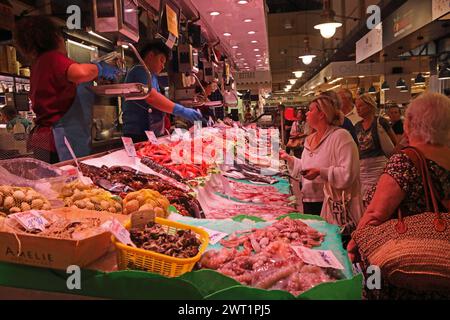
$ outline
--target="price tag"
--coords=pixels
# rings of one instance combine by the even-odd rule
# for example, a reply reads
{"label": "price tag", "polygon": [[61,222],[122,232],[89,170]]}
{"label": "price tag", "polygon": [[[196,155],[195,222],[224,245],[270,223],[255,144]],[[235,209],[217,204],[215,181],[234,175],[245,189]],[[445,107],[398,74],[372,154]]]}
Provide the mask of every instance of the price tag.
{"label": "price tag", "polygon": [[43,217],[41,215],[38,211],[32,210],[30,211],[17,213],[15,214],[9,215],[9,217],[14,219],[23,226],[26,230],[30,231],[37,230],[43,231],[48,223],[48,221]]}
{"label": "price tag", "polygon": [[199,227],[202,229],[206,231],[209,235],[210,239],[209,243],[213,245],[219,242],[219,241],[227,236],[228,236],[228,234],[223,232],[218,231],[206,228],[207,227]]}
{"label": "price tag", "polygon": [[342,270],[345,268],[342,265],[331,250],[315,250],[311,249],[301,246],[290,246],[302,260],[306,263],[317,266],[327,268],[332,268]]}
{"label": "price tag", "polygon": [[136,156],[136,150],[134,146],[134,144],[131,138],[127,137],[122,137],[122,141],[124,145],[125,150],[127,153],[129,157],[131,157],[135,158]]}
{"label": "price tag", "polygon": [[84,177],[82,173],[76,156],[69,142],[65,136],[64,138],[64,142],[70,153],[75,163],[77,168],[77,172],[78,178],[83,184],[92,184],[92,180],[90,178],[86,177]]}
{"label": "price tag", "polygon": [[131,247],[136,247],[134,243],[131,240],[129,231],[116,219],[112,219],[112,220],[107,221],[100,226],[105,230],[110,232],[115,236],[117,240],[124,244],[129,245],[133,246]]}
{"label": "price tag", "polygon": [[153,131],[145,131],[146,134],[149,141],[150,142],[153,144],[159,144],[158,140],[156,136]]}
{"label": "price tag", "polygon": [[148,223],[153,222],[154,222],[155,218],[155,214],[154,211],[150,210],[141,210],[135,212],[131,214],[131,224],[132,228],[143,229]]}

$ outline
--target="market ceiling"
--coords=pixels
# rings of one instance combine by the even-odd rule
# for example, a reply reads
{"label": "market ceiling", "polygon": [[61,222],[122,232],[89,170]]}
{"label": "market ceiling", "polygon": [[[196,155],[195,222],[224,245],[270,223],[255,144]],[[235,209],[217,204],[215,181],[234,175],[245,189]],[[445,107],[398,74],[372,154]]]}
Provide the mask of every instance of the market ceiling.
{"label": "market ceiling", "polygon": [[206,20],[208,25],[212,27],[219,38],[221,44],[229,48],[227,51],[232,53],[234,61],[241,70],[270,70],[269,61],[269,50],[266,21],[265,16],[265,4],[264,0],[250,0],[246,1],[232,0],[210,1],[212,0],[196,0],[191,2],[199,11],[202,19]]}

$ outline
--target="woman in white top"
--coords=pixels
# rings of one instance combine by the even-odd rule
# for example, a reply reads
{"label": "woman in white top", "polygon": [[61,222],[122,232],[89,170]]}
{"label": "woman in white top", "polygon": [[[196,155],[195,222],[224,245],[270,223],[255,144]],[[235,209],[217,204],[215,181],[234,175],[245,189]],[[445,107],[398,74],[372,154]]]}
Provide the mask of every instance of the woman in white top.
{"label": "woman in white top", "polygon": [[340,226],[342,235],[348,237],[356,226],[362,214],[362,202],[360,192],[359,169],[359,160],[358,149],[351,135],[347,130],[337,127],[339,121],[343,115],[338,109],[333,99],[327,96],[320,95],[310,103],[307,115],[307,123],[315,132],[306,138],[305,147],[301,159],[293,157],[281,150],[280,157],[287,161],[292,176],[297,177],[303,175],[304,179],[311,182],[310,186],[306,185],[305,193],[311,192],[308,196],[314,197],[314,183],[323,183],[323,189],[316,192],[317,195],[324,194],[321,216],[328,222]]}

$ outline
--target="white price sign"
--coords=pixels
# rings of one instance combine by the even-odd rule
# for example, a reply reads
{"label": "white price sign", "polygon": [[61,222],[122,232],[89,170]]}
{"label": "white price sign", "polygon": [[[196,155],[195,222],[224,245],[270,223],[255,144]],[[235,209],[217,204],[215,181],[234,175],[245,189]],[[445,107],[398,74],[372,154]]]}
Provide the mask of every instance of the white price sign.
{"label": "white price sign", "polygon": [[206,228],[207,227],[199,227],[206,231],[209,235],[210,239],[209,243],[213,245],[219,242],[219,241],[227,236],[228,236],[228,234],[223,232],[218,231]]}
{"label": "white price sign", "polygon": [[146,134],[149,141],[150,142],[153,144],[159,144],[158,140],[156,136],[153,131],[145,131]]}
{"label": "white price sign", "polygon": [[132,247],[136,247],[134,243],[131,240],[129,231],[116,219],[115,219],[104,222],[101,226],[104,230],[111,232],[120,242],[127,245],[131,245]]}
{"label": "white price sign", "polygon": [[125,150],[127,153],[129,157],[131,157],[135,158],[136,156],[136,150],[134,146],[134,144],[131,138],[127,137],[122,137],[122,141],[124,145]]}
{"label": "white price sign", "polygon": [[17,213],[15,214],[9,215],[9,217],[14,219],[23,226],[26,230],[30,231],[37,230],[43,231],[48,223],[48,221],[43,217],[41,215],[38,211],[32,210],[30,211]]}
{"label": "white price sign", "polygon": [[321,267],[328,268],[332,268],[342,270],[345,268],[342,265],[331,250],[315,250],[311,249],[301,246],[291,246],[296,253],[305,263]]}

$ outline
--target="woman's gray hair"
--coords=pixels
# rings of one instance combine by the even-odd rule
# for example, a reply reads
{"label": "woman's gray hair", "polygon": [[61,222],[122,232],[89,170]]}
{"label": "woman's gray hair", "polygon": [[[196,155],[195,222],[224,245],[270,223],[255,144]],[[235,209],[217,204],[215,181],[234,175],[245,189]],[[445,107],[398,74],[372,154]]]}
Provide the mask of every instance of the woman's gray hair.
{"label": "woman's gray hair", "polygon": [[407,109],[405,116],[407,120],[406,124],[409,137],[426,143],[450,147],[450,99],[442,94],[426,92],[413,100]]}

